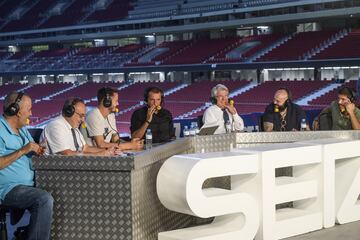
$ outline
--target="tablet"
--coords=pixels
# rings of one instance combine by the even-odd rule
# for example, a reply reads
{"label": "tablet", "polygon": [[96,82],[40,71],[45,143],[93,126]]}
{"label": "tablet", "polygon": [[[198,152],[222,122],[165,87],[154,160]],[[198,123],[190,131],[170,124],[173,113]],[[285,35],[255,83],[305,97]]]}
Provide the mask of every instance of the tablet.
{"label": "tablet", "polygon": [[217,125],[213,126],[203,126],[200,130],[198,134],[199,135],[213,135],[219,126]]}

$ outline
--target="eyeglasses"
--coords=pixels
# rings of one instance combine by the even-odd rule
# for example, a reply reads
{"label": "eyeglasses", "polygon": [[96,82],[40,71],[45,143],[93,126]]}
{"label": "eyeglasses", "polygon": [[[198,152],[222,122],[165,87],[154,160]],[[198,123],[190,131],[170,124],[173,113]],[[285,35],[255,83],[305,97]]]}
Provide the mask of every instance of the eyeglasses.
{"label": "eyeglasses", "polygon": [[225,99],[223,98],[228,98],[229,95],[217,95],[216,98]]}
{"label": "eyeglasses", "polygon": [[76,114],[81,118],[85,118],[86,114],[81,114],[77,112],[74,113]]}

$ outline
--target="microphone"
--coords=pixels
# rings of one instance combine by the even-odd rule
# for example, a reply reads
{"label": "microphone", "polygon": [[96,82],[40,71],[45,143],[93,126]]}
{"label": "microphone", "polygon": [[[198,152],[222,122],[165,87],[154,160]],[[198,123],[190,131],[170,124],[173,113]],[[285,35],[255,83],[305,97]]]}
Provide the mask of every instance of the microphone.
{"label": "microphone", "polygon": [[342,106],[339,107],[340,111],[341,114],[345,114],[347,111],[345,107],[340,107]]}
{"label": "microphone", "polygon": [[155,107],[155,112],[153,113],[157,114],[159,113],[159,112],[162,108],[160,105]]}
{"label": "microphone", "polygon": [[26,120],[26,125],[29,125],[30,123],[30,119],[28,117]]}
{"label": "microphone", "polygon": [[229,101],[228,101],[231,106],[234,106],[234,100],[233,99],[229,99]]}
{"label": "microphone", "polygon": [[274,112],[276,113],[280,112],[279,107],[278,105],[274,105]]}

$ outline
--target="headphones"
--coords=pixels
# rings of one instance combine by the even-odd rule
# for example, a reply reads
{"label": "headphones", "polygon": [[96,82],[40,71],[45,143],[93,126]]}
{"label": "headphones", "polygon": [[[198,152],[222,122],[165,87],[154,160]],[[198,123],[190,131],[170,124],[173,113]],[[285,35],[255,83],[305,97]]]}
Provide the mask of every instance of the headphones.
{"label": "headphones", "polygon": [[211,91],[211,95],[210,99],[211,103],[215,105],[217,104],[217,100],[216,96],[217,92],[219,89],[226,90],[229,92],[228,88],[225,85],[221,84],[217,84],[217,85],[213,87]]}
{"label": "headphones", "polygon": [[158,93],[159,91],[161,94],[161,102],[160,104],[162,105],[164,101],[164,93],[160,88],[156,87],[149,87],[145,89],[144,94],[144,102],[147,103],[148,101],[149,93],[152,92]]}
{"label": "headphones", "polygon": [[9,116],[13,116],[17,115],[20,109],[20,107],[19,105],[23,96],[24,96],[24,94],[23,92],[19,92],[14,102],[9,105],[4,111],[5,115]]}
{"label": "headphones", "polygon": [[352,103],[356,101],[357,94],[356,93],[352,88],[344,86],[345,87],[341,87],[338,91],[338,94],[342,94],[347,96]]}
{"label": "headphones", "polygon": [[84,103],[83,102],[83,100],[79,98],[74,98],[66,100],[62,109],[62,113],[64,116],[69,118],[73,116],[75,112],[75,105],[80,102]]}

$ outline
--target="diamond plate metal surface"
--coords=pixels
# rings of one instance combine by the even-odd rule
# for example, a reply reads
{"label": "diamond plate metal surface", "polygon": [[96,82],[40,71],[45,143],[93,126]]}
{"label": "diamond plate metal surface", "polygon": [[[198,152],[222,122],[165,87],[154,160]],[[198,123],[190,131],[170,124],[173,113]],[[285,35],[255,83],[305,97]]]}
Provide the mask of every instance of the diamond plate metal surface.
{"label": "diamond plate metal surface", "polygon": [[194,146],[194,152],[198,153],[205,152],[230,151],[231,146],[234,147],[236,146],[236,139],[237,135],[234,133],[232,134],[221,134],[217,135],[199,136],[193,137],[191,138],[193,146]]}
{"label": "diamond plate metal surface", "polygon": [[35,169],[39,170],[43,169],[50,170],[55,170],[59,169],[64,170],[93,170],[100,171],[98,170],[109,171],[113,171],[117,170],[120,171],[129,170],[133,169],[134,165],[134,156],[122,157],[121,156],[115,157],[110,157],[88,156],[71,156],[51,155],[40,157],[33,157],[33,164]]}
{"label": "diamond plate metal surface", "polygon": [[43,171],[39,170],[36,175],[37,186],[50,192],[55,199],[54,206],[54,211],[51,235],[51,239],[56,240],[75,240],[90,239],[97,240],[101,239],[118,240],[132,240],[131,197],[130,172],[101,172],[79,171]]}
{"label": "diamond plate metal surface", "polygon": [[[261,144],[271,144],[283,142],[291,142],[312,139],[333,137],[337,138],[360,139],[360,131],[326,131],[322,132],[297,132],[275,133],[239,133],[209,136],[199,136],[182,139],[163,145],[157,146],[150,150],[137,153],[133,156],[123,157],[80,157],[50,156],[33,159],[36,176],[37,185],[51,193],[55,199],[54,210],[54,217],[52,229],[52,240],[106,239],[119,240],[156,240],[158,232],[181,228],[208,222],[212,219],[202,219],[170,211],[163,207],[157,196],[156,189],[156,180],[157,174],[163,162],[171,156],[178,154],[201,152],[228,151],[232,147],[249,147]],[[208,179],[202,187],[213,187],[230,188],[230,177]],[[291,175],[291,169],[279,169],[275,175]]]}

